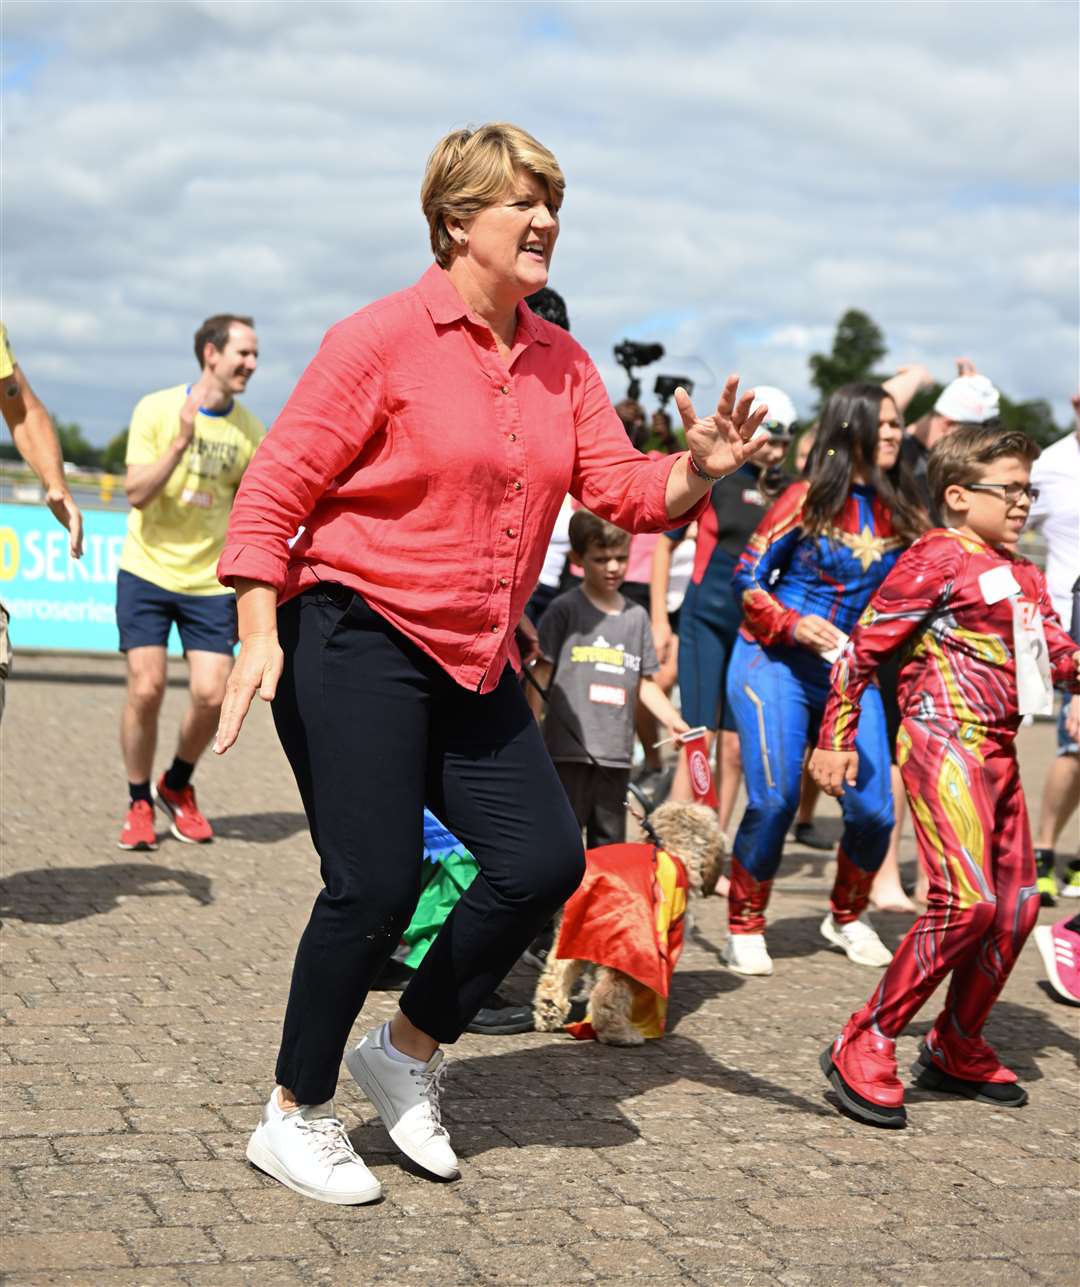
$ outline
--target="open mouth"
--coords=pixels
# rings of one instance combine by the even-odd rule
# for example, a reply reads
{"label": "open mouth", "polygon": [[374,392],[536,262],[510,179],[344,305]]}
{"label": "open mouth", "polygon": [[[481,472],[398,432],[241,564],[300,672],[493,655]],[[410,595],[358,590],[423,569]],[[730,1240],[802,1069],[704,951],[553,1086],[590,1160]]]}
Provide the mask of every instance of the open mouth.
{"label": "open mouth", "polygon": [[537,262],[544,263],[546,259],[544,246],[540,243],[535,241],[526,242],[521,248],[522,253],[536,260]]}

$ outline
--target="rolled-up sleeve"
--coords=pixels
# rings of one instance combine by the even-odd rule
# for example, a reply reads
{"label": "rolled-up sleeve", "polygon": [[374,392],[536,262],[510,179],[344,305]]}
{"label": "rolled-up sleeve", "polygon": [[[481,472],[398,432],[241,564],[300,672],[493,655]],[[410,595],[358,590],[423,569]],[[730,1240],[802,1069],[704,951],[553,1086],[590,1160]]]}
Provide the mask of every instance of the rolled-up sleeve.
{"label": "rolled-up sleeve", "polygon": [[666,493],[670,473],[680,458],[679,454],[654,461],[633,448],[593,362],[582,352],[582,376],[575,390],[576,452],[570,490],[573,497],[602,518],[629,532],[662,532],[698,519],[708,506],[709,494],[681,515],[668,515]]}
{"label": "rolled-up sleeve", "polygon": [[226,586],[241,578],[268,583],[281,591],[289,564],[289,542],[336,477],[354,461],[368,440],[385,424],[385,365],[377,323],[369,316],[358,316],[332,327],[244,474],[232,510],[225,547],[218,564],[218,579]]}

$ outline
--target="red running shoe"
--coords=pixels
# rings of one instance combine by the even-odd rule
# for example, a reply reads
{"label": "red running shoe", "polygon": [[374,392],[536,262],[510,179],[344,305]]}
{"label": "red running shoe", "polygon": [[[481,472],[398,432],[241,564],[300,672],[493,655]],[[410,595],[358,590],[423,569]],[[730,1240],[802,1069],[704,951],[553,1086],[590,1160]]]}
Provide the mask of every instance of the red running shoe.
{"label": "red running shoe", "polygon": [[125,850],[136,850],[145,851],[158,849],[154,823],[153,806],[146,800],[131,801],[117,846]]}
{"label": "red running shoe", "polygon": [[964,1038],[952,1031],[948,1037],[943,1036],[936,1023],[925,1041],[913,1070],[917,1087],[961,1096],[1000,1107],[1021,1107],[1028,1102],[1028,1092],[1018,1084],[1016,1074],[1002,1064],[992,1047],[982,1037]]}
{"label": "red running shoe", "polygon": [[213,829],[197,807],[194,789],[190,784],[179,791],[172,791],[165,784],[164,773],[152,789],[155,803],[170,817],[170,832],[179,840],[186,843],[205,843],[213,840]]}
{"label": "red running shoe", "polygon": [[855,1029],[850,1022],[839,1037],[824,1051],[819,1060],[822,1070],[848,1113],[861,1122],[885,1128],[900,1128],[906,1125],[906,1111],[903,1104],[904,1088],[898,1077],[895,1053],[895,1041],[864,1029]]}

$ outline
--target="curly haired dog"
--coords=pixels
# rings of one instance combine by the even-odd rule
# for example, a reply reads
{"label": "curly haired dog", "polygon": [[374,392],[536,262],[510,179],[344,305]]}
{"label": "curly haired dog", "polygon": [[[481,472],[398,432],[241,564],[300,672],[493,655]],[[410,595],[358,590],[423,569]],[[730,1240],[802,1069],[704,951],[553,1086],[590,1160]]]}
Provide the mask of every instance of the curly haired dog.
{"label": "curly haired dog", "polygon": [[[722,838],[715,811],[697,803],[668,802],[658,807],[642,823],[651,842],[609,846],[587,851],[585,879],[564,908],[558,936],[535,989],[534,1024],[537,1031],[567,1030],[580,1039],[594,1037],[605,1044],[633,1046],[663,1034],[671,976],[682,947],[688,896],[712,893],[723,866]],[[567,1024],[573,990],[585,969],[594,967],[588,998],[588,1017],[583,1024]]]}

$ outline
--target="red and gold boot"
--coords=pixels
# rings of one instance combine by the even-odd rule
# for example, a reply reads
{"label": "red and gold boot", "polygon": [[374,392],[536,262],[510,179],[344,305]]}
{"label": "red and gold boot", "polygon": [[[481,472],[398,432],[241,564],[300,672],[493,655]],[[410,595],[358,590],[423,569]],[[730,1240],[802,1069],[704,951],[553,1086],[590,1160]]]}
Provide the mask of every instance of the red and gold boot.
{"label": "red and gold boot", "polygon": [[969,1038],[960,1035],[952,1025],[945,1026],[938,1022],[928,1035],[912,1070],[916,1075],[915,1084],[920,1088],[956,1095],[1000,1107],[1020,1107],[1028,1103],[1028,1093],[1018,1082],[1016,1074],[1002,1064],[993,1048],[980,1036]]}
{"label": "red and gold boot", "polygon": [[906,1125],[906,1111],[903,1104],[904,1090],[897,1074],[895,1041],[869,1029],[856,1027],[854,1020],[850,1020],[841,1034],[821,1055],[819,1063],[847,1113],[861,1122],[885,1128],[899,1128]]}

